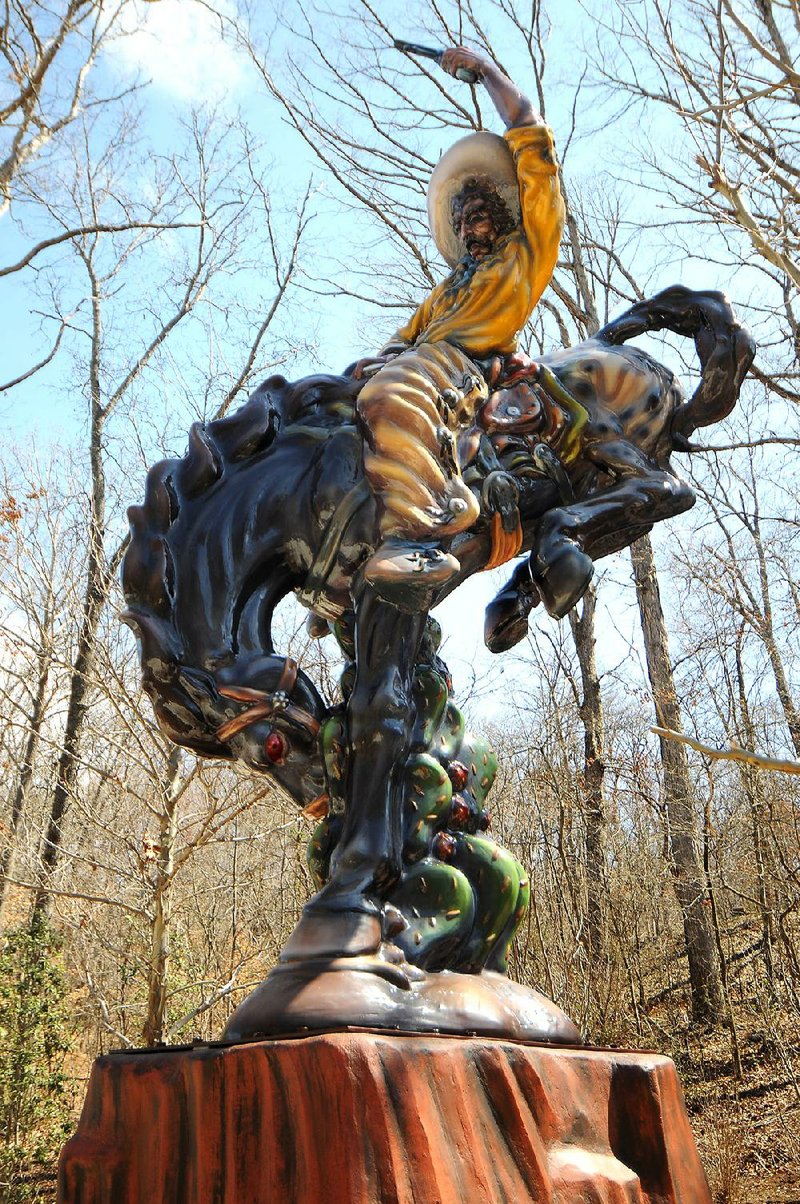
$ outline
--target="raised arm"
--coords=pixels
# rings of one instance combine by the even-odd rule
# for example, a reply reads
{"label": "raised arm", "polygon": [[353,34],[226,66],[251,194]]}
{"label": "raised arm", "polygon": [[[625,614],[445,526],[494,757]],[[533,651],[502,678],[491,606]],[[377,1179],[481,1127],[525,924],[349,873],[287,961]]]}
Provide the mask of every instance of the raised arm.
{"label": "raised arm", "polygon": [[543,118],[536,112],[531,102],[516,86],[491,60],[462,46],[457,46],[444,51],[441,61],[442,68],[454,77],[459,68],[466,68],[474,72],[487,90],[506,128],[544,124]]}

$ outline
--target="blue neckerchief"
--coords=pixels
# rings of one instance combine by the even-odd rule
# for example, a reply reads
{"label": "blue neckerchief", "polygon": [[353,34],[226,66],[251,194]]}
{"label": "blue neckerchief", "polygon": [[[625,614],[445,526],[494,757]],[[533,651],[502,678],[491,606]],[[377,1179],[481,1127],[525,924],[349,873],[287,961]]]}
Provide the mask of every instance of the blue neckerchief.
{"label": "blue neckerchief", "polygon": [[498,239],[492,252],[485,260],[478,261],[466,253],[457,263],[446,283],[446,292],[450,294],[457,292],[469,284],[478,268],[484,265],[489,266],[496,258],[504,248],[509,238],[516,231],[511,231]]}

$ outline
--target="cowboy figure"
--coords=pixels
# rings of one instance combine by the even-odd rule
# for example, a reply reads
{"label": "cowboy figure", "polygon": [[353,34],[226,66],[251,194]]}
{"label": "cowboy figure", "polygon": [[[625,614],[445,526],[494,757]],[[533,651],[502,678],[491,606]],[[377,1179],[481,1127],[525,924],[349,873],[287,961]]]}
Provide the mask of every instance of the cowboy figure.
{"label": "cowboy figure", "polygon": [[440,65],[454,77],[460,68],[471,70],[484,85],[507,129],[503,137],[483,131],[463,138],[444,155],[433,172],[428,192],[428,210],[432,233],[438,249],[452,269],[376,357],[357,364],[355,375],[372,374],[357,398],[365,439],[364,463],[367,479],[381,506],[379,546],[364,566],[365,578],[387,599],[416,585],[440,587],[459,571],[459,561],[439,545],[475,524],[480,506],[460,475],[456,436],[470,426],[488,394],[483,368],[494,357],[514,354],[518,337],[551,278],[556,264],[564,215],[552,134],[530,102],[493,62],[460,46],[445,51]]}

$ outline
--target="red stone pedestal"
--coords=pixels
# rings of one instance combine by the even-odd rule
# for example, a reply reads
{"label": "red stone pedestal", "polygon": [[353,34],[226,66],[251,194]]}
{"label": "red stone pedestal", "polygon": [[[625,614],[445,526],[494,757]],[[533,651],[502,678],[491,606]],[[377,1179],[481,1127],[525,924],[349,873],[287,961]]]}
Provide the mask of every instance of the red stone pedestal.
{"label": "red stone pedestal", "polygon": [[477,1204],[501,1202],[548,1204],[712,1204],[690,1129],[674,1065],[665,1057],[649,1054],[529,1045],[499,1039],[396,1035],[362,1031],[107,1055],[95,1063],[78,1132],[63,1149],[59,1175],[59,1204]]}

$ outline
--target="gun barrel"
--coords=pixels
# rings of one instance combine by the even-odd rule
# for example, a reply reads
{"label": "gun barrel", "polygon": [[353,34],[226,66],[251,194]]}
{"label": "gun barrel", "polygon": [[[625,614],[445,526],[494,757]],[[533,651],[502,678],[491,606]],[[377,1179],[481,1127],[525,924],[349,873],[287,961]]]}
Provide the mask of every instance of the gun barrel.
{"label": "gun barrel", "polygon": [[443,50],[424,46],[410,42],[398,39],[394,39],[394,47],[402,52],[412,53],[438,61],[442,58]]}
{"label": "gun barrel", "polygon": [[[393,39],[393,44],[396,49],[440,62],[444,53],[443,49],[439,49],[428,47],[398,39]],[[461,80],[470,84],[475,84],[479,76],[473,71],[467,68],[459,68],[456,72],[456,77]]]}

